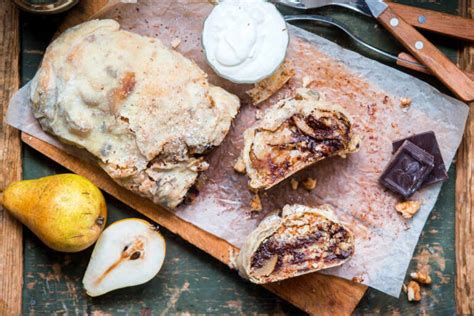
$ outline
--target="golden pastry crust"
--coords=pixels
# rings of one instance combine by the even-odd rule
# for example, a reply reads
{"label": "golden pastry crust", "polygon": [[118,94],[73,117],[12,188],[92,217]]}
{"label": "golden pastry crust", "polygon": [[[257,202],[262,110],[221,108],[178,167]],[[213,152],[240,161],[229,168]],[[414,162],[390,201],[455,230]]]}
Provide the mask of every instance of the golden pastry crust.
{"label": "golden pastry crust", "polygon": [[260,224],[249,236],[241,250],[237,259],[237,266],[241,276],[259,284],[277,281],[320,270],[338,266],[349,260],[354,253],[355,248],[354,237],[351,231],[337,220],[328,206],[322,206],[318,208],[311,208],[301,205],[285,205],[281,217],[274,213],[265,218]]}
{"label": "golden pastry crust", "polygon": [[163,45],[158,39],[147,37],[121,30],[119,24],[113,20],[93,20],[67,30],[48,47],[41,66],[31,84],[31,100],[33,111],[43,128],[66,142],[84,148],[98,158],[100,164],[113,179],[123,186],[158,203],[173,208],[180,203],[200,172],[208,167],[201,155],[210,148],[220,144],[229,130],[232,119],[236,116],[240,103],[237,97],[208,83],[206,74],[195,63]]}
{"label": "golden pastry crust", "polygon": [[306,89],[298,89],[295,97],[281,101],[266,111],[263,118],[254,126],[244,131],[244,148],[241,156],[244,160],[246,172],[250,179],[249,186],[253,190],[268,189],[302,169],[330,156],[338,155],[343,156],[348,153],[356,152],[359,147],[359,138],[353,133],[352,121],[348,113],[338,105],[328,103],[320,99],[319,95],[314,91]]}
{"label": "golden pastry crust", "polygon": [[251,97],[253,105],[257,105],[271,97],[271,96],[285,85],[295,74],[294,66],[290,60],[286,59],[273,74],[269,77],[255,84],[253,88],[245,92]]}

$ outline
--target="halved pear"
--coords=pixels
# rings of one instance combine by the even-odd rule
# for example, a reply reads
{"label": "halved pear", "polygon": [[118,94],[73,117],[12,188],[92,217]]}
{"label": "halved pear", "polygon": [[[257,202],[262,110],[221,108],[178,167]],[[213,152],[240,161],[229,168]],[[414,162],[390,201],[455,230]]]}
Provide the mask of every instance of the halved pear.
{"label": "halved pear", "polygon": [[83,284],[89,296],[98,296],[117,289],[142,284],[147,282],[153,278],[160,270],[164,260],[166,249],[165,240],[158,231],[155,226],[144,220],[136,218],[131,218],[118,221],[114,223],[105,229],[99,238],[95,246],[83,279]]}

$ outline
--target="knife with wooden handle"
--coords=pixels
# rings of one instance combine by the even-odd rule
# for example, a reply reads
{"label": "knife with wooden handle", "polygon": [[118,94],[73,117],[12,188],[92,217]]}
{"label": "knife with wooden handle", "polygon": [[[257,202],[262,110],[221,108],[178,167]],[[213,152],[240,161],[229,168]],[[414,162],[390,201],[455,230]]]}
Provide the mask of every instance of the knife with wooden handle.
{"label": "knife with wooden handle", "polygon": [[[426,9],[390,2],[387,2],[388,6],[407,23],[417,28],[434,32],[463,40],[474,41],[474,20]],[[366,0],[269,0],[272,2],[293,8],[305,10],[310,9],[315,9],[330,6],[334,6],[343,7],[371,17],[372,15],[365,1]]]}
{"label": "knife with wooden handle", "polygon": [[412,26],[405,21],[399,16],[382,0],[365,0],[373,16],[396,38],[400,41],[416,59],[428,67],[433,74],[442,82],[459,98],[466,102],[474,100],[474,82],[455,65],[431,43]]}

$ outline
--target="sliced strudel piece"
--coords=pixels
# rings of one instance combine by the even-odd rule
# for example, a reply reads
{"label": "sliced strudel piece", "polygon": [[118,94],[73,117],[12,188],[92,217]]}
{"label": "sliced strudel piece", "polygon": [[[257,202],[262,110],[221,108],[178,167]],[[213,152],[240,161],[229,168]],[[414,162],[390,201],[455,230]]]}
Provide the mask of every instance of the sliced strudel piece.
{"label": "sliced strudel piece", "polygon": [[359,138],[354,134],[351,118],[342,107],[322,100],[316,91],[305,89],[298,89],[296,95],[292,98],[283,100],[276,104],[265,112],[264,117],[253,126],[244,132],[244,147],[241,157],[245,166],[245,170],[250,179],[249,184],[251,189],[257,190],[270,188],[296,172],[327,157],[337,155],[343,156],[348,153],[353,153],[359,149]]}
{"label": "sliced strudel piece", "polygon": [[354,237],[352,232],[336,219],[329,206],[322,206],[318,208],[312,208],[301,205],[286,205],[283,209],[281,217],[274,213],[265,218],[260,224],[249,236],[241,250],[237,259],[237,265],[240,275],[254,283],[267,283],[286,279],[320,270],[338,266],[349,260],[354,253]]}

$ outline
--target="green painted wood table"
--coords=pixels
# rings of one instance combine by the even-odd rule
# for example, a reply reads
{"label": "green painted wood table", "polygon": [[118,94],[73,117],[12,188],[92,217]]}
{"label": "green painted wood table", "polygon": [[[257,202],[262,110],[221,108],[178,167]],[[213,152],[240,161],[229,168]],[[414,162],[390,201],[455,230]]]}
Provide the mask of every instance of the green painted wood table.
{"label": "green painted wood table", "polygon": [[[24,246],[23,293],[22,310],[24,314],[46,314],[65,315],[110,313],[114,314],[147,315],[179,313],[248,314],[298,314],[302,312],[259,286],[245,282],[226,266],[165,230],[162,231],[167,243],[167,256],[161,272],[151,282],[137,287],[119,290],[105,296],[92,299],[83,294],[81,280],[92,249],[76,254],[65,254],[48,250],[30,231],[24,229]],[[423,300],[419,303],[409,303],[403,293],[399,298],[393,298],[370,288],[357,308],[355,314],[381,313],[446,315],[455,313],[455,254],[454,250],[455,188],[455,171],[453,166],[449,172],[450,180],[444,184],[441,195],[423,232],[409,267],[409,272],[421,266],[429,266],[434,281],[432,286],[423,288]],[[27,83],[35,74],[45,49],[65,15],[43,17],[20,13],[21,46],[21,85]],[[358,16],[345,10],[324,9],[317,11],[342,20],[364,39],[388,51],[398,52],[402,49],[388,34],[368,18]],[[23,178],[29,179],[68,171],[27,146],[23,146]],[[373,58],[377,57],[353,44],[339,31],[305,23],[299,25],[326,37],[346,47]],[[459,3],[451,0],[408,1],[400,2],[455,14],[459,14]],[[136,212],[108,195],[109,223],[125,217],[139,217]],[[430,34],[429,38],[453,60],[457,58],[458,42]],[[412,73],[431,83],[441,90],[446,91],[438,82],[429,76]],[[286,9],[285,13],[294,13]]]}

